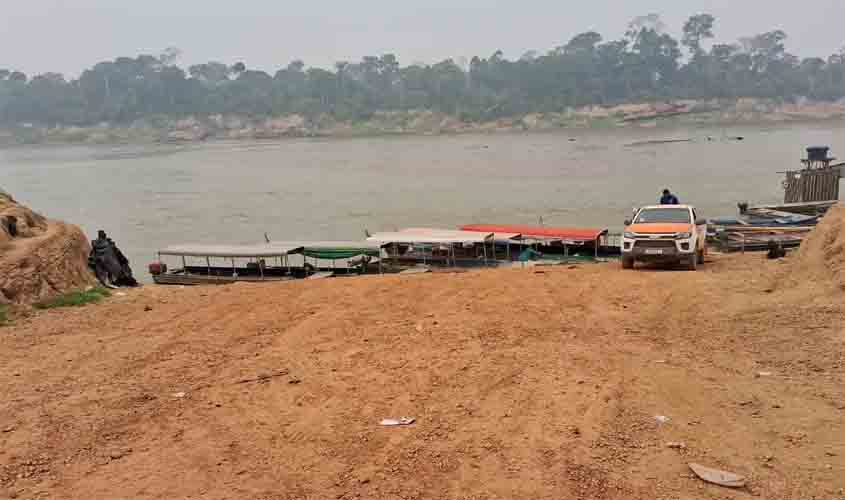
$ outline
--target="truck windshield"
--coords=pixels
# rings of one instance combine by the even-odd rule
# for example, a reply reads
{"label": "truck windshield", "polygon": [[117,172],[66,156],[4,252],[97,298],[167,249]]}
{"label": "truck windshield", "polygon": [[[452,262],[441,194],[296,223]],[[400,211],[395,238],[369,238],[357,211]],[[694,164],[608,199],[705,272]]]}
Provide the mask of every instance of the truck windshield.
{"label": "truck windshield", "polygon": [[657,208],[653,209],[643,209],[636,217],[635,223],[683,223],[687,224],[691,223],[691,217],[688,209],[674,208]]}

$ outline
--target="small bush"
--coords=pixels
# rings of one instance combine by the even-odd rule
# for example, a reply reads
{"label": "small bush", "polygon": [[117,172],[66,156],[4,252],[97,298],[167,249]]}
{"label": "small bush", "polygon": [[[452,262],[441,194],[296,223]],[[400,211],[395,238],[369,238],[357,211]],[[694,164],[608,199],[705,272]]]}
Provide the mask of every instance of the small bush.
{"label": "small bush", "polygon": [[64,307],[75,307],[98,302],[110,295],[110,291],[102,287],[98,287],[85,291],[72,292],[43,302],[35,303],[34,307],[38,309],[48,309]]}

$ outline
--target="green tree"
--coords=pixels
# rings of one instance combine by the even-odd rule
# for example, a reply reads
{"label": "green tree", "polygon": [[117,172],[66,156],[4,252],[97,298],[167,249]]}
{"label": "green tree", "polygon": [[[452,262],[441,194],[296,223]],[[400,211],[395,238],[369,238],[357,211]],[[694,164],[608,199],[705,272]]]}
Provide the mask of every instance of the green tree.
{"label": "green tree", "polygon": [[748,38],[740,39],[744,52],[748,53],[751,57],[754,71],[758,73],[764,73],[772,63],[783,58],[785,54],[785,41],[787,37],[786,33],[781,30],[775,30]]}
{"label": "green tree", "polygon": [[189,68],[189,73],[191,77],[205,84],[212,86],[218,86],[223,83],[228,81],[232,71],[230,67],[222,63],[216,62],[209,62],[204,64],[194,65]]}
{"label": "green tree", "polygon": [[663,25],[658,16],[652,14],[638,18],[631,22],[627,34],[632,43],[632,57],[627,58],[626,63],[629,67],[628,75],[631,79],[632,87],[639,89],[641,98],[654,97],[664,97],[664,91],[670,85],[678,69],[678,61],[681,56],[678,42],[669,35],[662,32]]}
{"label": "green tree", "polygon": [[563,53],[569,54],[586,53],[593,53],[595,50],[597,45],[602,42],[602,37],[598,32],[590,31],[574,36],[563,48]]}
{"label": "green tree", "polygon": [[[659,15],[651,14],[634,18],[622,39],[604,41],[600,33],[587,31],[548,51],[529,51],[512,60],[499,51],[465,60],[445,60],[435,64],[414,63],[404,67],[394,54],[369,55],[354,63],[340,62],[330,69],[309,68],[301,61],[294,61],[270,75],[239,62],[230,65],[214,61],[188,67],[187,72],[177,65],[181,51],[169,48],[158,55],[143,54],[96,63],[73,81],[51,72],[33,77],[9,70],[0,70],[0,127],[23,123],[88,125],[103,122],[129,123],[143,117],[202,115],[228,113],[259,117],[299,112],[314,121],[328,114],[340,120],[363,120],[380,111],[419,109],[443,111],[468,120],[488,120],[537,112],[561,111],[578,106],[676,98],[710,98],[767,97],[788,99],[803,96],[834,101],[845,98],[845,50],[826,57],[797,58],[786,50],[787,33],[777,29],[740,40],[740,44],[714,43],[708,52],[702,45],[713,37],[715,18],[708,14],[695,14],[686,21],[680,41],[668,34]],[[684,63],[680,48],[685,48],[691,56]]]}
{"label": "green tree", "polygon": [[238,75],[246,71],[246,67],[245,63],[242,62],[238,62],[231,66],[231,72],[237,75]]}
{"label": "green tree", "polygon": [[683,33],[682,44],[690,50],[690,55],[694,58],[703,54],[702,41],[706,39],[710,39],[714,37],[713,30],[715,19],[711,14],[699,14],[691,17],[687,20],[683,27]]}

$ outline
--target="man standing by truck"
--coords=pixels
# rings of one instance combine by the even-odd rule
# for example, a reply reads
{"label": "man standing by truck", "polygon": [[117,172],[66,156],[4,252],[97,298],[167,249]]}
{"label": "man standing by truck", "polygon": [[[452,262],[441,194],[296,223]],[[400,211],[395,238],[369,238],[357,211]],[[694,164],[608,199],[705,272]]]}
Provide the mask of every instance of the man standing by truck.
{"label": "man standing by truck", "polygon": [[660,200],[660,205],[678,205],[679,201],[677,197],[668,189],[664,189],[663,194]]}

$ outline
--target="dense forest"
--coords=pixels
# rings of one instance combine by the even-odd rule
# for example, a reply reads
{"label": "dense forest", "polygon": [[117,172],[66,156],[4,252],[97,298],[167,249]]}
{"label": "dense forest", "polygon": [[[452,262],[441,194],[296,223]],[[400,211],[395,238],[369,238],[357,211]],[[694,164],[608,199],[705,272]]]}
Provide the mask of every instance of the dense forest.
{"label": "dense forest", "polygon": [[487,57],[474,57],[460,65],[450,58],[439,63],[402,66],[394,55],[368,56],[356,63],[338,62],[332,70],[310,67],[296,60],[272,75],[239,62],[231,65],[213,61],[183,69],[176,64],[180,52],[172,48],[157,56],[122,57],[87,68],[77,79],[68,81],[61,74],[51,73],[30,77],[18,71],[0,69],[0,124],[87,125],[105,122],[129,123],[141,117],[203,115],[234,113],[252,116],[275,116],[296,113],[309,117],[330,115],[340,120],[364,120],[377,111],[428,109],[448,113],[467,121],[481,121],[536,112],[554,112],[587,105],[602,105],[671,99],[730,99],[745,97],[792,99],[800,96],[829,102],[845,97],[845,53],[800,59],[786,51],[787,34],[777,29],[728,44],[713,43],[715,18],[707,14],[693,15],[683,26],[681,40],[672,37],[656,14],[633,19],[623,39],[606,41],[598,32],[585,32],[545,53],[529,52],[511,61],[498,51]]}

